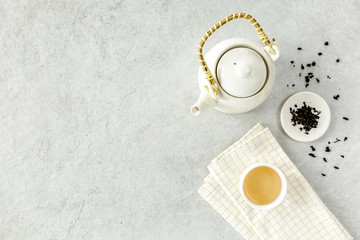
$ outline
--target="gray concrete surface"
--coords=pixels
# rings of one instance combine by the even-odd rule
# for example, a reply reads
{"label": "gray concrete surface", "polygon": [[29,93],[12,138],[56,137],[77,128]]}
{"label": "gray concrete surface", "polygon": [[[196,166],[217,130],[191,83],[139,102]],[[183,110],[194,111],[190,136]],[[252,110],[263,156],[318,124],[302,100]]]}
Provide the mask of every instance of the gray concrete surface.
{"label": "gray concrete surface", "polygon": [[[359,1],[190,1],[0,1],[0,162],[0,239],[87,239],[243,239],[196,192],[208,172],[206,168],[211,159],[240,137],[257,122],[269,127],[281,145],[329,208],[355,238],[360,238],[360,171],[359,146],[360,97],[359,68],[360,6]],[[252,112],[242,115],[228,115],[212,110],[194,118],[188,110],[198,96],[196,46],[205,30],[220,19],[235,12],[249,12],[260,22],[270,38],[276,37],[283,54],[276,64],[277,78],[275,87],[267,101]],[[305,90],[304,83],[298,76],[299,70],[292,67],[290,61],[305,62],[314,60],[318,63],[313,72],[321,78],[321,84],[313,83],[308,89],[321,95],[329,102],[333,117],[330,128],[324,137],[313,143],[298,143],[287,137],[280,127],[279,114],[281,103],[293,93]],[[248,23],[239,21],[225,27],[215,34],[205,46],[205,51],[221,40],[232,37],[245,37],[258,41],[256,34]],[[317,147],[319,156],[326,156],[323,150],[327,142],[348,136],[348,141],[333,144],[333,151],[327,154],[328,164],[308,156],[310,145]],[[341,94],[338,102],[333,99],[334,94]],[[325,54],[320,58],[315,54],[320,50]],[[330,42],[328,49],[322,44],[326,41]],[[348,122],[342,120],[343,116],[350,117]],[[342,58],[340,63],[335,63],[335,58]],[[300,46],[304,49],[300,53],[296,49]],[[334,170],[333,165],[340,166],[339,170]],[[285,87],[295,82],[295,87]]]}

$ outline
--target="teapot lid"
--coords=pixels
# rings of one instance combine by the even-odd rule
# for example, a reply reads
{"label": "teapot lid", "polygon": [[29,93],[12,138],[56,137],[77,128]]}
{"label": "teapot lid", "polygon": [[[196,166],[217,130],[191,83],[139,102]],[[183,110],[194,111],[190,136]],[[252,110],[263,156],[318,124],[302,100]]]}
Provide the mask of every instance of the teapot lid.
{"label": "teapot lid", "polygon": [[229,94],[235,97],[249,97],[257,93],[264,85],[266,81],[267,75],[267,68],[265,63],[262,57],[255,51],[249,48],[243,47],[240,47],[231,49],[222,55],[217,65],[217,70],[216,70],[218,81],[223,90]]}

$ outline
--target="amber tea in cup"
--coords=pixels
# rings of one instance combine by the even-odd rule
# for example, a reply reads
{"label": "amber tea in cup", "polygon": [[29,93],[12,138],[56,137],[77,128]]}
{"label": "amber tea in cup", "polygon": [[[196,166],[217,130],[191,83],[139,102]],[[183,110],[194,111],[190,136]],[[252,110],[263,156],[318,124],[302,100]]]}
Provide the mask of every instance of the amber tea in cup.
{"label": "amber tea in cup", "polygon": [[258,205],[265,205],[269,204],[273,202],[277,199],[281,192],[282,188],[282,183],[281,179],[279,175],[273,168],[265,166],[260,166],[251,170],[246,176],[244,180],[243,187],[244,192],[247,198],[252,202]]}

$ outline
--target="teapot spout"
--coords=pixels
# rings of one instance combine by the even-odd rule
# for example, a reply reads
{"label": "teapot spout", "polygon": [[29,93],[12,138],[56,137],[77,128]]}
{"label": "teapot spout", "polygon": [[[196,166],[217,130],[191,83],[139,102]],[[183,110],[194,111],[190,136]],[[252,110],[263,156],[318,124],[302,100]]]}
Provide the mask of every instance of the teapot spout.
{"label": "teapot spout", "polygon": [[201,112],[211,107],[213,107],[216,105],[216,101],[211,97],[209,93],[205,91],[201,91],[201,93],[197,101],[191,108],[191,113],[195,116],[199,115]]}

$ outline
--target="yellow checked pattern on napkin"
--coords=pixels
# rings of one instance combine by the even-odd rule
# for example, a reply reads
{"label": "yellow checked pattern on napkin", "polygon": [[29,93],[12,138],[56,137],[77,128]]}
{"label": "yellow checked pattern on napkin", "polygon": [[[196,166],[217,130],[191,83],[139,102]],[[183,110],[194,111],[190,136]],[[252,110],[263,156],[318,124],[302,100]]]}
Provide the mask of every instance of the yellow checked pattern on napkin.
{"label": "yellow checked pattern on napkin", "polygon": [[[215,158],[209,166],[210,175],[205,178],[205,182],[199,190],[200,195],[236,229],[242,235],[247,239],[287,239],[353,239],[336,218],[327,208],[314,191],[306,180],[286,155],[268,129],[258,124],[257,124],[242,138],[225,151]],[[242,171],[247,167],[258,162],[264,162],[272,164],[276,166],[283,172],[287,179],[288,187],[288,191],[286,197],[289,201],[290,205],[286,207],[281,205],[271,210],[260,210],[252,208],[242,199],[239,189],[239,177]]]}

